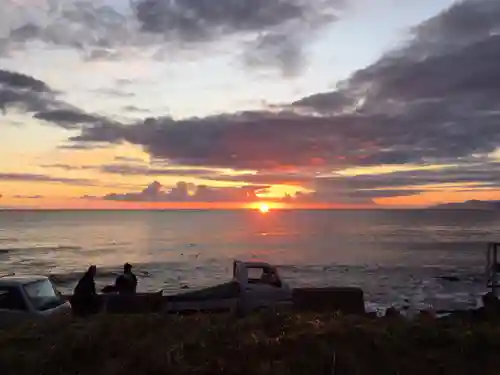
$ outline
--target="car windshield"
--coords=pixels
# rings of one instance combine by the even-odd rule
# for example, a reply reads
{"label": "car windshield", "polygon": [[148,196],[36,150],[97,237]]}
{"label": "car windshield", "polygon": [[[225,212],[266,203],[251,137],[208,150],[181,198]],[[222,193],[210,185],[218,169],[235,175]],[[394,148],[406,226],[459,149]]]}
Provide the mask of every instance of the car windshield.
{"label": "car windshield", "polygon": [[34,307],[38,310],[46,310],[57,306],[61,304],[62,300],[55,289],[52,283],[48,280],[41,280],[24,285],[24,289],[28,297],[32,303]]}

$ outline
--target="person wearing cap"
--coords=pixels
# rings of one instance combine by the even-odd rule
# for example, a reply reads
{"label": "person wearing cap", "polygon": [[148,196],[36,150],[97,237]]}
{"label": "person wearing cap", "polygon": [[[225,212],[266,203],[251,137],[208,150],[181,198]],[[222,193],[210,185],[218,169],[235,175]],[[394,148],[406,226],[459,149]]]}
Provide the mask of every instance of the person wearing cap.
{"label": "person wearing cap", "polygon": [[121,294],[132,294],[136,293],[137,283],[137,277],[133,274],[132,269],[132,265],[126,262],[124,265],[124,273],[118,276],[115,282],[116,290]]}

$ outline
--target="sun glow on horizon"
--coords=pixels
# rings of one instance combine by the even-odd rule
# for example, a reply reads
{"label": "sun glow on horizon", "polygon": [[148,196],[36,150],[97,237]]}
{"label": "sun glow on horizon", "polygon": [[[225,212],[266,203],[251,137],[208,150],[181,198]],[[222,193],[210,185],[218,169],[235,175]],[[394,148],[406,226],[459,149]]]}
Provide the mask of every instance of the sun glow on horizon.
{"label": "sun glow on horizon", "polygon": [[260,205],[259,203],[258,209],[260,212],[264,214],[269,212],[270,208],[268,204],[262,203]]}

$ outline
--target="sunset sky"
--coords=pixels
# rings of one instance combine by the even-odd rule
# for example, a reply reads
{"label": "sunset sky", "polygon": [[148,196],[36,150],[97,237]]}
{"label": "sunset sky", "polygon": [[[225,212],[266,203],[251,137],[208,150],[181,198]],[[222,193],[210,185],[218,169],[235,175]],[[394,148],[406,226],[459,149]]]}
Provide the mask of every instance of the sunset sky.
{"label": "sunset sky", "polygon": [[419,207],[471,199],[500,200],[500,151],[500,0],[423,0],[417,1],[375,0],[0,0],[0,207],[89,208],[252,207],[262,201],[274,201],[274,207]]}

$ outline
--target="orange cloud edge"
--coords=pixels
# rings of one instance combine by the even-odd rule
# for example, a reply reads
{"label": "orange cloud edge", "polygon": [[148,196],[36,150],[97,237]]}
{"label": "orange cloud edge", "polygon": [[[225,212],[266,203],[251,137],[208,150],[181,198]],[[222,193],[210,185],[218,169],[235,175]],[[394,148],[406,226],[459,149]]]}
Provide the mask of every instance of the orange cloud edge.
{"label": "orange cloud edge", "polygon": [[2,210],[258,210],[263,203],[268,206],[270,210],[310,210],[333,209],[356,209],[381,208],[380,206],[372,205],[337,204],[323,203],[309,203],[305,204],[295,203],[292,204],[265,200],[253,202],[124,202],[86,201],[82,200],[82,202],[65,202],[48,204],[44,204],[39,206],[31,205],[9,205],[0,208]]}

